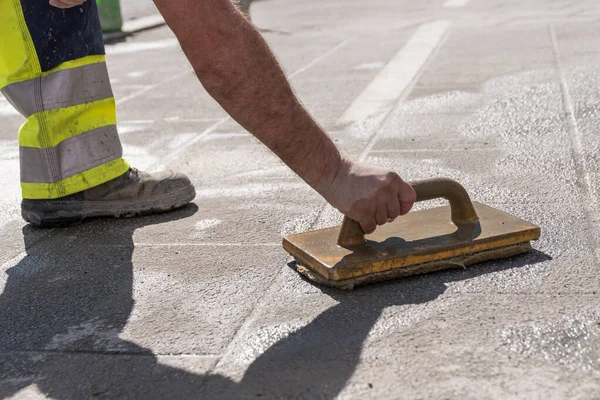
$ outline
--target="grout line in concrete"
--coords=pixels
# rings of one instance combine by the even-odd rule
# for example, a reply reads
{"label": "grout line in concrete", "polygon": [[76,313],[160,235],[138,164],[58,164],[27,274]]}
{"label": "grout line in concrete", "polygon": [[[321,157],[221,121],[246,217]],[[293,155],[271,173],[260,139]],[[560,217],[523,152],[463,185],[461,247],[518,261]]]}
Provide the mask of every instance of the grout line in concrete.
{"label": "grout line in concrete", "polygon": [[485,148],[472,148],[464,149],[466,148],[434,149],[421,148],[417,149],[400,149],[378,150],[371,150],[370,154],[379,153],[411,153],[434,152],[452,152],[475,151],[493,151],[504,150],[499,147],[487,147]]}
{"label": "grout line in concrete", "polygon": [[295,71],[287,77],[289,80],[293,79],[297,76],[303,73],[317,64],[324,59],[328,57],[343,47],[355,38],[353,36],[342,41],[325,53],[316,58],[304,66]]}
{"label": "grout line in concrete", "polygon": [[162,85],[172,82],[181,78],[192,71],[186,68],[185,71],[183,71],[166,79],[160,81],[148,86],[120,99],[116,100],[116,105],[120,105],[129,101]]}
{"label": "grout line in concrete", "polygon": [[168,357],[172,356],[176,357],[197,358],[214,358],[218,359],[223,355],[217,354],[208,354],[186,353],[156,353],[110,350],[65,350],[57,349],[53,350],[45,349],[38,350],[34,349],[30,350],[0,350],[0,354],[58,354],[58,355],[62,354],[71,355],[76,354],[91,355],[114,356],[124,356],[128,357],[132,356],[145,357]]}
{"label": "grout line in concrete", "polygon": [[[90,244],[85,246],[94,247],[112,247],[119,248],[142,247],[276,247],[281,246],[281,243],[226,243],[194,242],[187,243],[181,242],[165,243],[135,242],[134,243],[124,244]],[[24,253],[20,252],[15,258],[20,256]]]}
{"label": "grout line in concrete", "polygon": [[221,120],[223,118],[186,118],[170,117],[166,117],[162,119],[165,122],[180,122],[184,123],[191,122],[195,123],[198,122],[213,122]]}
{"label": "grout line in concrete", "polygon": [[134,243],[133,246],[146,246],[153,247],[157,246],[166,247],[185,247],[189,246],[192,247],[275,247],[281,246],[281,243],[212,243],[208,242],[186,243],[142,243]]}
{"label": "grout line in concrete", "polygon": [[553,27],[549,24],[548,28],[551,39],[558,73],[560,81],[561,90],[565,112],[570,130],[573,149],[573,156],[577,171],[577,175],[583,190],[590,199],[595,206],[596,200],[584,153],[582,142],[582,136],[575,117],[574,107],[571,98],[572,98],[561,61],[560,51],[558,45],[555,32]]}
{"label": "grout line in concrete", "polygon": [[121,121],[121,124],[155,124],[156,122],[156,120],[155,120],[151,119],[153,120],[133,120]]}
{"label": "grout line in concrete", "polygon": [[226,116],[219,120],[214,123],[202,132],[199,134],[192,137],[185,142],[180,144],[176,149],[167,154],[161,159],[161,163],[167,164],[173,161],[178,158],[185,151],[191,146],[201,141],[208,135],[213,132],[221,126],[231,120],[231,116]]}
{"label": "grout line in concrete", "polygon": [[583,208],[587,222],[592,232],[589,245],[592,247],[592,251],[597,262],[599,262],[598,248],[599,238],[596,216],[598,207],[596,195],[593,186],[586,161],[583,148],[581,132],[578,127],[571,95],[566,78],[565,72],[561,60],[560,49],[559,49],[555,31],[552,25],[548,25],[548,31],[552,44],[556,66],[559,77],[564,107],[565,114],[569,127],[572,146],[572,157],[575,165],[577,182],[580,189],[580,202]]}

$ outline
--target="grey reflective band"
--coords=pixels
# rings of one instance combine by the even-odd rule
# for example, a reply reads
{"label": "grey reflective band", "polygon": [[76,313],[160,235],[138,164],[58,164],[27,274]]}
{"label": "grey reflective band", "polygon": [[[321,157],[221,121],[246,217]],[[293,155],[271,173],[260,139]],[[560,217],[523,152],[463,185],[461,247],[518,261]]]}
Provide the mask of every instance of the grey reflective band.
{"label": "grey reflective band", "polygon": [[[34,183],[55,183],[61,180],[75,175],[108,162],[122,157],[122,148],[115,125],[109,125],[92,130],[67,139],[52,148],[46,148],[20,147],[21,182]],[[60,170],[60,177],[53,177],[48,166],[52,159],[56,160]]]}
{"label": "grey reflective band", "polygon": [[[58,71],[48,75],[25,81],[9,84],[1,90],[3,94],[8,100],[20,113],[26,117],[40,111],[67,107],[113,97],[106,64],[102,62]],[[37,92],[36,86],[40,87]]]}

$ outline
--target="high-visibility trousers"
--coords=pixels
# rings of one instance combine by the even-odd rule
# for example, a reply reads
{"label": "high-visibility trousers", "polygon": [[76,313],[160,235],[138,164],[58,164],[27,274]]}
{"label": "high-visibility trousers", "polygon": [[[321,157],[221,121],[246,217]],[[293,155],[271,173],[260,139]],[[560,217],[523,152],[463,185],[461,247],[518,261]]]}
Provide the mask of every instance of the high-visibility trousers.
{"label": "high-visibility trousers", "polygon": [[63,197],[102,184],[127,172],[129,166],[122,158],[122,147],[117,133],[115,104],[105,62],[103,41],[97,7],[94,0],[89,0],[80,6],[64,10],[49,5],[47,0],[0,0],[0,90],[7,99],[26,119],[19,131],[21,186],[24,199],[50,199]]}

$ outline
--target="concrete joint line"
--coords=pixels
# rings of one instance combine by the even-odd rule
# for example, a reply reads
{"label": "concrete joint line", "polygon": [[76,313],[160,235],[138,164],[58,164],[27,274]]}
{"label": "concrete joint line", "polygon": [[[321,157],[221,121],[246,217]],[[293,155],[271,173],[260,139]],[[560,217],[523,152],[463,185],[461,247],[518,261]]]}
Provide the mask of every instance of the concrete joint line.
{"label": "concrete joint line", "polygon": [[[87,246],[103,248],[110,247],[119,248],[142,247],[273,247],[280,246],[282,243],[217,243],[205,242],[183,243],[173,242],[175,243],[154,243],[136,242],[131,245],[129,244],[92,244]],[[27,253],[19,253],[18,258],[22,255]]]}
{"label": "concrete joint line", "polygon": [[564,112],[568,123],[572,146],[572,155],[575,166],[577,180],[579,184],[580,190],[579,196],[586,215],[586,220],[592,231],[591,244],[595,259],[599,261],[597,250],[599,241],[598,228],[595,222],[595,210],[597,210],[597,202],[584,154],[581,134],[575,116],[574,108],[561,59],[560,51],[556,37],[555,31],[552,25],[548,25],[548,31],[552,44],[556,67],[559,78],[564,108]]}
{"label": "concrete joint line", "polygon": [[295,71],[287,77],[290,80],[294,79],[297,76],[305,72],[324,59],[328,57],[343,47],[355,38],[353,37],[349,37],[338,44],[325,53],[319,56],[304,66]]}
{"label": "concrete joint line", "polygon": [[[414,149],[389,149],[375,150],[371,150],[370,153],[409,153],[407,154],[416,153],[423,153],[446,152],[463,152],[467,149],[463,148],[434,149],[420,148],[416,148]],[[503,149],[500,147],[488,147],[484,148],[470,148],[466,151],[480,152],[491,151],[498,151]]]}
{"label": "concrete joint line", "polygon": [[549,34],[552,42],[555,61],[559,78],[565,114],[569,127],[573,150],[573,156],[577,171],[577,177],[584,192],[591,199],[594,204],[596,203],[592,185],[584,155],[582,140],[582,136],[575,117],[574,107],[571,98],[571,96],[562,64],[558,45],[555,32],[552,25],[548,25]]}
{"label": "concrete joint line", "polygon": [[201,242],[199,243],[134,243],[134,247],[140,246],[149,247],[154,247],[158,246],[165,247],[225,247],[273,247],[280,246],[280,243],[219,243]]}
{"label": "concrete joint line", "polygon": [[34,349],[29,350],[23,349],[17,349],[13,350],[1,350],[0,354],[22,354],[26,355],[31,354],[56,354],[75,355],[79,354],[90,355],[115,356],[125,356],[129,357],[133,356],[142,357],[167,357],[198,358],[218,358],[222,356],[219,354],[208,354],[186,353],[147,353],[127,351],[109,350],[87,350],[83,349],[79,350],[64,350],[56,349],[58,350],[42,349],[38,350]]}
{"label": "concrete joint line", "polygon": [[186,70],[168,78],[146,87],[120,99],[116,100],[116,105],[120,105],[140,96],[141,95],[157,88],[165,84],[172,82],[181,78],[189,73],[191,71],[186,69]]}

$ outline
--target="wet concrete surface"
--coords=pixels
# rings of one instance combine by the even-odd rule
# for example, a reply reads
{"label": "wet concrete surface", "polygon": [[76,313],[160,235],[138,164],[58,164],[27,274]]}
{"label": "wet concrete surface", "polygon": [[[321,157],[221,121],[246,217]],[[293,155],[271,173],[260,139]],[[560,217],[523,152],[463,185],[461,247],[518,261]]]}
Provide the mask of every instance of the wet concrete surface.
{"label": "wet concrete surface", "polygon": [[[0,100],[0,183],[4,189],[0,209],[0,398],[254,398],[297,399],[401,398],[600,399],[600,303],[598,202],[600,131],[600,8],[595,1],[473,0],[454,8],[441,1],[310,1],[273,0],[252,4],[252,18],[274,49],[302,101],[348,155],[397,170],[407,181],[445,175],[462,182],[474,199],[541,225],[542,236],[528,255],[469,268],[404,279],[345,292],[314,286],[296,274],[280,244],[282,235],[338,224],[342,218],[250,135],[229,118],[200,86],[167,27],[146,31],[106,49],[117,103],[120,132],[128,161],[140,168],[152,170],[170,167],[191,175],[199,193],[192,206],[169,214],[122,221],[101,220],[66,229],[37,230],[19,220],[17,129],[23,120]],[[386,119],[339,124],[338,119],[425,24],[441,20],[449,21],[448,30],[409,85],[397,94],[398,103],[385,106]],[[126,6],[132,15],[152,10],[152,4],[137,0]]]}

